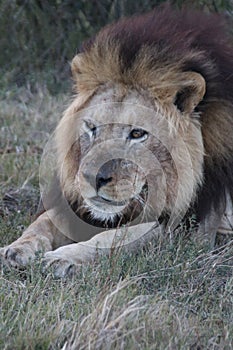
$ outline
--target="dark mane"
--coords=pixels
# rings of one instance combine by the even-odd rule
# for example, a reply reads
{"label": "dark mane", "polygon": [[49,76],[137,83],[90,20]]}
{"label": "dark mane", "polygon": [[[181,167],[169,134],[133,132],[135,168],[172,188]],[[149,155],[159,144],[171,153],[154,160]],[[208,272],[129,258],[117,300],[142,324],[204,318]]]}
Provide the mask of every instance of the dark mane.
{"label": "dark mane", "polygon": [[[177,12],[168,5],[164,5],[147,14],[126,18],[106,27],[92,39],[83,44],[81,52],[87,53],[95,44],[98,48],[100,57],[107,42],[112,46],[119,46],[119,53],[122,75],[130,70],[138,55],[143,53],[148,46],[151,52],[150,63],[150,70],[158,70],[158,61],[160,67],[165,67],[170,62],[177,63],[177,70],[199,72],[206,80],[206,93],[203,99],[197,107],[202,122],[204,146],[206,154],[204,164],[204,181],[203,186],[197,195],[196,210],[200,219],[206,216],[213,206],[217,208],[226,188],[228,189],[233,199],[233,49],[224,16],[217,14],[207,14],[198,11],[185,9]],[[218,148],[225,151],[218,153]],[[220,113],[223,109],[225,113]]]}
{"label": "dark mane", "polygon": [[[199,60],[187,61],[183,66],[183,71],[193,71],[201,73],[207,82],[207,92],[206,97],[214,97],[227,99],[233,102],[233,49],[230,45],[230,37],[227,33],[227,28],[225,18],[218,14],[207,14],[194,10],[185,10],[177,11],[168,6],[161,6],[146,14],[129,18],[125,18],[104,28],[98,35],[84,43],[81,49],[82,52],[88,51],[94,43],[98,42],[98,46],[105,45],[106,40],[114,44],[120,44],[120,55],[122,66],[122,70],[129,70],[140,51],[146,46],[150,46],[155,52],[154,63],[160,59],[161,55],[167,60],[172,56],[178,61],[192,51],[204,53],[205,57],[205,62],[201,56]],[[212,63],[211,67],[208,66]]]}

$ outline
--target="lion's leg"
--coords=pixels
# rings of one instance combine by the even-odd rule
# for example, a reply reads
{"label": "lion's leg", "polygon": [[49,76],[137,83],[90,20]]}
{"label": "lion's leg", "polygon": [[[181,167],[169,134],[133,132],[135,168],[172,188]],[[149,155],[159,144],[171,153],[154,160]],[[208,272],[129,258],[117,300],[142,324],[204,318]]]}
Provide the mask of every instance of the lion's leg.
{"label": "lion's leg", "polygon": [[233,234],[233,210],[232,203],[229,196],[227,192],[221,203],[220,202],[217,211],[213,208],[209,215],[201,222],[199,228],[198,232],[198,236],[197,236],[200,241],[206,241],[209,245],[212,250],[215,246],[216,240],[216,235],[218,232],[223,233],[223,232],[228,233],[231,231]]}
{"label": "lion's leg", "polygon": [[221,221],[222,213],[217,213],[219,212],[212,211],[210,215],[203,220],[200,224],[197,233],[197,240],[201,242],[205,242],[209,245],[210,249],[213,249],[215,244],[216,237],[217,231]]}
{"label": "lion's leg", "polygon": [[0,255],[3,261],[8,264],[15,267],[24,266],[28,264],[30,260],[32,260],[35,258],[36,252],[43,251],[49,251],[57,248],[58,247],[72,242],[72,241],[60,233],[58,229],[54,226],[51,219],[51,214],[49,217],[47,212],[45,212],[36,219],[24,232],[18,239],[11,244],[5,247],[0,249]]}
{"label": "lion's leg", "polygon": [[125,228],[113,229],[96,235],[88,241],[78,243],[58,248],[54,251],[45,253],[44,264],[45,268],[52,266],[56,276],[60,277],[64,277],[70,273],[74,272],[80,264],[93,261],[98,255],[109,255],[115,249],[123,249],[126,251],[133,251],[138,249],[147,243],[154,240],[157,237],[161,236],[162,228],[159,224],[152,222],[150,223],[141,224]]}
{"label": "lion's leg", "polygon": [[229,240],[227,239],[233,238],[233,202],[228,192],[226,195],[226,205],[225,210],[222,216],[220,224],[218,228],[219,238],[219,242],[224,244],[225,238],[227,242]]}

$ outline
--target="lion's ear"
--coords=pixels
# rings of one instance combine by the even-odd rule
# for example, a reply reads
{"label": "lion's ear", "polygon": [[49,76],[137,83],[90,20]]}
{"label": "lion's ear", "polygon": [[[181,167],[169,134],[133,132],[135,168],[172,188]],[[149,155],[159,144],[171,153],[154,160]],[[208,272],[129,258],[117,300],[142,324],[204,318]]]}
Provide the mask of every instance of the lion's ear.
{"label": "lion's ear", "polygon": [[76,78],[81,74],[81,69],[83,61],[83,56],[80,52],[80,54],[77,54],[73,59],[71,63],[71,69],[73,77]]}
{"label": "lion's ear", "polygon": [[181,85],[179,89],[175,94],[173,102],[182,113],[189,113],[193,112],[203,98],[205,94],[206,90],[206,84],[205,80],[201,74],[194,72],[186,72],[181,76],[182,80],[181,81]]}

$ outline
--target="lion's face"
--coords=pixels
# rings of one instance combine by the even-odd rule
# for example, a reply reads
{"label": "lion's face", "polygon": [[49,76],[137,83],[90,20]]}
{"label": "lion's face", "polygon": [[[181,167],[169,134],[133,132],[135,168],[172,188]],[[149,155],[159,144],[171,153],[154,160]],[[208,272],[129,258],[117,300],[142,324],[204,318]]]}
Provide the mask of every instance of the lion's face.
{"label": "lion's face", "polygon": [[[182,116],[175,106],[171,108],[155,103],[142,92],[128,91],[119,87],[112,87],[107,89],[99,90],[78,113],[74,113],[66,123],[66,137],[70,139],[61,141],[69,144],[68,151],[62,162],[61,181],[65,196],[72,202],[78,202],[78,214],[86,220],[101,226],[116,226],[135,219],[144,212],[141,218],[148,220],[148,216],[158,217],[163,213],[172,212],[176,206],[181,211],[193,198],[193,192],[200,181],[203,158],[203,148],[200,128],[197,120],[192,120],[187,116]],[[193,171],[194,165],[198,171]]]}
{"label": "lion's face", "polygon": [[[93,219],[106,221],[107,218],[113,223],[116,218],[124,220],[121,215],[130,207],[130,212],[131,220],[140,211],[146,197],[147,186],[146,176],[142,169],[133,161],[127,157],[127,154],[134,143],[146,142],[148,134],[145,130],[133,128],[131,125],[118,124],[98,125],[98,121],[94,117],[91,119],[83,120],[83,127],[85,134],[80,139],[80,146],[82,158],[87,155],[88,160],[85,164],[81,163],[75,178],[75,183],[79,189],[83,199],[82,206],[90,212]],[[122,143],[123,156],[118,144],[115,148],[112,142],[113,140]],[[98,152],[95,151],[98,147]]]}

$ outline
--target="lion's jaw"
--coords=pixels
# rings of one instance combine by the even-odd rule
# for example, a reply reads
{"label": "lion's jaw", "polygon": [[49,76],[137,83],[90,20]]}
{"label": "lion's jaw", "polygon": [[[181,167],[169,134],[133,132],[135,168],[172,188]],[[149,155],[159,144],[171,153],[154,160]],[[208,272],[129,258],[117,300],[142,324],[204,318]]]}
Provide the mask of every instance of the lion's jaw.
{"label": "lion's jaw", "polygon": [[[117,88],[107,88],[106,90],[100,91],[89,100],[87,108],[81,110],[72,115],[68,134],[64,135],[60,128],[60,136],[66,139],[66,149],[69,149],[68,156],[63,161],[63,168],[61,178],[62,187],[66,197],[72,202],[79,198],[79,213],[88,214],[88,221],[97,220],[103,223],[110,222],[113,226],[133,220],[144,208],[148,193],[152,190],[153,204],[149,204],[154,216],[160,216],[162,211],[171,212],[175,209],[179,212],[185,209],[193,199],[193,194],[202,180],[203,148],[200,126],[197,120],[183,115],[173,106],[168,108],[152,102],[142,94],[135,91],[122,92]],[[140,135],[141,130],[146,132]]]}

